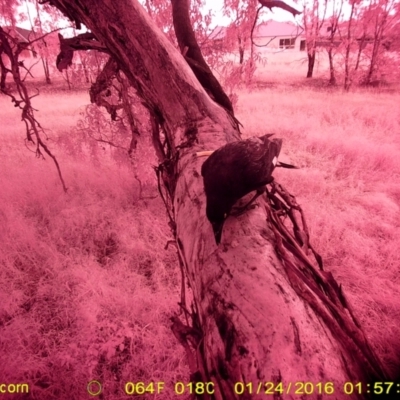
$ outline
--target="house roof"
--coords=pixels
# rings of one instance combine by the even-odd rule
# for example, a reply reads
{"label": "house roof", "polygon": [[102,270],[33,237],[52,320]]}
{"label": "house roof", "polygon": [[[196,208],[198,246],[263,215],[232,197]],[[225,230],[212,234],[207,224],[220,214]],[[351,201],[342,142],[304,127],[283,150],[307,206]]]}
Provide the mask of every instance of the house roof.
{"label": "house roof", "polygon": [[281,22],[273,20],[269,20],[271,21],[264,22],[257,26],[254,33],[254,37],[266,37],[293,36],[293,37],[301,35],[303,31],[301,27],[290,22]]}
{"label": "house roof", "polygon": [[[254,33],[254,38],[267,37],[295,37],[300,35],[303,33],[303,29],[301,27],[290,22],[281,22],[273,20],[269,20],[271,21],[264,22],[260,24],[255,28]],[[227,27],[220,26],[216,26],[209,36],[209,39],[214,40],[220,40],[225,38],[227,34]]]}
{"label": "house roof", "polygon": [[26,42],[26,43],[35,38],[35,34],[36,33],[31,30],[29,30],[15,26],[14,27],[10,26],[7,26],[3,28],[12,36],[13,36],[21,42]]}
{"label": "house roof", "polygon": [[224,39],[226,36],[226,32],[227,28],[222,26],[216,26],[210,34],[209,37],[209,39],[213,40],[217,40]]}

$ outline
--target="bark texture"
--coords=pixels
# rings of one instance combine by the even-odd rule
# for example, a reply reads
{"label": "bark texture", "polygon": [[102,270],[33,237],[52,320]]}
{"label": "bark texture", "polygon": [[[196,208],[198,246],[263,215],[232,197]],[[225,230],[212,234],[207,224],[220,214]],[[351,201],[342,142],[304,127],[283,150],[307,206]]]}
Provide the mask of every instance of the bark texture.
{"label": "bark texture", "polygon": [[[314,296],[312,279],[302,279],[303,271],[297,270],[288,276],[290,260],[283,265],[277,258],[274,248],[278,244],[274,232],[266,222],[266,208],[260,207],[237,218],[231,217],[225,223],[221,246],[217,248],[211,226],[205,215],[205,198],[200,170],[203,159],[194,155],[195,151],[214,150],[229,141],[238,140],[239,134],[231,118],[225,110],[210,99],[181,54],[170,44],[136,0],[50,0],[61,10],[67,10],[70,18],[89,27],[95,36],[107,49],[148,107],[152,110],[166,137],[167,150],[160,143],[156,126],[154,130],[154,142],[161,160],[159,171],[163,178],[171,223],[187,278],[194,294],[194,311],[192,316],[197,323],[191,333],[198,338],[194,350],[197,356],[197,380],[215,382],[215,399],[228,399],[265,398],[264,391],[269,386],[262,386],[262,393],[256,394],[258,382],[282,383],[284,391],[281,398],[293,398],[295,389],[302,388],[295,382],[334,383],[335,399],[349,399],[343,391],[343,384],[348,381],[365,382],[376,374],[383,378],[384,374],[377,360],[358,346],[360,340],[368,346],[364,337],[347,337],[339,322],[340,318],[332,302],[324,300],[324,291]],[[235,393],[235,382],[254,383],[253,393],[247,388],[242,395]],[[315,387],[306,399],[320,399],[326,396]],[[326,323],[327,317],[336,322],[333,327]],[[310,282],[305,290],[305,282]]]}

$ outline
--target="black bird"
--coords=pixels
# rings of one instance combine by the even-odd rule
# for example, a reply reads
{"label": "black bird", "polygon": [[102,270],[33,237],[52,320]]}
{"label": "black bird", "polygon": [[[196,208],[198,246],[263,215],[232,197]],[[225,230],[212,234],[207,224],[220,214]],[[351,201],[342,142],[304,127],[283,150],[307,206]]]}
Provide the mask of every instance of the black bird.
{"label": "black bird", "polygon": [[257,190],[255,198],[265,190],[265,185],[272,181],[272,171],[278,166],[289,168],[297,168],[288,164],[278,163],[278,158],[282,144],[282,140],[277,138],[269,139],[273,134],[268,134],[263,136],[226,144],[214,152],[203,164],[201,169],[207,201],[206,214],[212,225],[217,244],[220,243],[223,225],[233,206],[238,200],[252,191]]}

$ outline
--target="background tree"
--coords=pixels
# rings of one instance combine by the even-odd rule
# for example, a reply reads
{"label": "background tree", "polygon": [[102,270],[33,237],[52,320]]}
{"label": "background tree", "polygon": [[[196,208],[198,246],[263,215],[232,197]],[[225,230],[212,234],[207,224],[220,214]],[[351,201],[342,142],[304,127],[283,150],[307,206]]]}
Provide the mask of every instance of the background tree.
{"label": "background tree", "polygon": [[396,69],[396,64],[395,59],[391,57],[385,45],[386,40],[391,41],[395,34],[391,33],[396,24],[397,19],[396,8],[400,2],[383,0],[381,1],[372,0],[368,2],[354,1],[350,1],[350,13],[345,25],[345,31],[343,35],[344,53],[344,67],[345,71],[344,86],[345,90],[349,90],[354,80],[358,83],[369,85],[375,82],[381,82],[380,76],[384,69]]}
{"label": "background tree", "polygon": [[[41,37],[43,38],[37,41],[35,51],[39,56],[41,60],[45,77],[46,84],[51,84],[49,61],[50,53],[50,48],[53,47],[53,54],[55,60],[55,51],[57,47],[57,43],[53,35],[53,41],[48,37],[46,41],[45,35],[46,31],[44,29],[42,21],[41,12],[42,12],[37,1],[35,0],[32,2],[25,0],[26,12],[30,26],[30,30],[34,33],[36,37]],[[30,7],[33,3],[36,9],[36,16],[34,21],[31,15]],[[55,13],[59,14],[57,10],[51,10]]]}
{"label": "background tree", "polygon": [[343,8],[344,0],[333,0],[330,2],[331,10],[331,14],[328,20],[330,25],[328,26],[329,32],[329,43],[327,47],[328,58],[329,62],[329,75],[330,73],[329,84],[332,85],[336,85],[337,80],[336,79],[334,60],[335,50],[340,42],[339,37],[339,22],[341,21]]}
{"label": "background tree", "polygon": [[[49,60],[50,56],[50,48],[55,48],[50,45],[46,39],[42,40],[39,45],[40,51],[40,55],[45,75],[45,79],[47,84],[51,84],[50,69],[50,64]],[[35,25],[37,25],[39,35],[43,37],[45,30],[44,32],[43,25],[41,15],[41,8],[36,0],[36,13],[37,13],[35,21]]]}
{"label": "background tree", "polygon": [[5,25],[10,24],[8,25],[14,26],[16,22],[16,16],[18,15],[17,11],[18,7],[22,5],[22,0],[14,0],[8,1],[2,0],[0,3],[1,14],[0,15],[0,24]]}
{"label": "background tree", "polygon": [[38,53],[41,59],[45,76],[46,84],[51,84],[51,74],[54,70],[55,60],[58,53],[59,45],[56,32],[62,28],[68,26],[69,24],[58,10],[48,5],[44,5],[40,6],[38,0],[30,0],[35,4],[36,14],[32,28],[36,31],[38,35],[44,38],[38,42]]}
{"label": "background tree", "polygon": [[250,36],[255,17],[256,17],[258,1],[256,0],[245,1],[239,0],[224,0],[224,14],[232,20],[232,22],[227,30],[228,40],[236,42],[239,54],[239,64],[243,64],[246,49],[250,49],[252,45],[250,41]]}
{"label": "background tree", "polygon": [[361,16],[365,29],[363,34],[363,38],[366,37],[372,41],[372,48],[368,51],[369,55],[369,63],[363,83],[369,85],[375,79],[377,79],[377,74],[385,59],[386,50],[382,43],[396,22],[395,6],[399,4],[394,0],[370,0],[368,5],[365,7]]}
{"label": "background tree", "polygon": [[[344,68],[345,72],[344,81],[344,89],[349,90],[352,83],[351,70],[351,52],[354,47],[355,37],[354,31],[355,33],[357,26],[357,16],[360,11],[361,7],[361,0],[350,0],[350,12],[349,17],[346,24],[346,31],[344,37],[344,46],[345,50],[344,55]],[[361,45],[359,48],[359,54],[361,54]]]}
{"label": "background tree", "polygon": [[303,2],[303,8],[302,19],[305,36],[308,62],[307,78],[312,78],[315,64],[317,48],[317,41],[320,35],[321,28],[325,22],[328,2],[327,0],[322,1],[314,0],[308,0]]}
{"label": "background tree", "polygon": [[[0,26],[15,26],[16,22],[17,9],[21,4],[21,0],[6,1],[4,0],[0,2],[1,11],[0,16]],[[0,43],[0,90],[4,90],[5,88],[7,76],[9,70],[4,63],[3,57],[4,51],[4,47],[2,43]]]}

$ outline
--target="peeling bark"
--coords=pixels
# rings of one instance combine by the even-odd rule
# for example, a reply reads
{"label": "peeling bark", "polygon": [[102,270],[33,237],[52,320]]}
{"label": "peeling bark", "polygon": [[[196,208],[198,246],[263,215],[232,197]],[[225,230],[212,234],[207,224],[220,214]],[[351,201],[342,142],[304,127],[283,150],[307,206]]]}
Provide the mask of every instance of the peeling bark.
{"label": "peeling bark", "polygon": [[107,111],[110,115],[112,120],[116,121],[117,111],[124,107],[120,104],[112,104],[105,99],[102,93],[107,90],[111,85],[113,80],[116,76],[118,72],[118,65],[113,58],[110,57],[100,74],[97,76],[96,81],[92,85],[89,91],[90,101],[100,107],[103,106]]}

